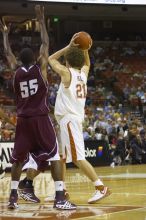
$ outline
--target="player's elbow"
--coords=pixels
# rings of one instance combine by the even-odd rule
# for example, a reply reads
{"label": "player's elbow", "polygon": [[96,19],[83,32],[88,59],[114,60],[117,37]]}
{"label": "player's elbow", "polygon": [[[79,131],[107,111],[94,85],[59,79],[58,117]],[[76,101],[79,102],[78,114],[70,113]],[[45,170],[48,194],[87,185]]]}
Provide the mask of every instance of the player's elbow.
{"label": "player's elbow", "polygon": [[44,47],[48,48],[49,46],[49,42],[46,38],[46,40],[43,40],[42,43],[43,47]]}
{"label": "player's elbow", "polygon": [[53,57],[49,56],[48,59],[48,63],[51,65],[53,62]]}

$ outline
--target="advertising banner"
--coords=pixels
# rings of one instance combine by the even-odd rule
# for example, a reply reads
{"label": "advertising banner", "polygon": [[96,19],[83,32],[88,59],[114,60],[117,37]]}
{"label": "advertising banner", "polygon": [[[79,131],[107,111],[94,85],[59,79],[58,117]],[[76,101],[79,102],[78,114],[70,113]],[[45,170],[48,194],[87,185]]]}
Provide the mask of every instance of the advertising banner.
{"label": "advertising banner", "polygon": [[6,168],[10,168],[11,167],[11,163],[9,163],[11,153],[13,149],[14,145],[14,143],[12,142],[0,142],[0,155],[2,159],[2,160],[4,163],[5,164]]}
{"label": "advertising banner", "polygon": [[[87,160],[94,166],[105,166],[110,164],[110,159],[109,155],[108,144],[104,141],[95,141],[89,140],[91,141],[85,141],[85,155]],[[9,162],[11,153],[13,149],[14,145],[14,143],[12,142],[0,142],[0,154],[3,161],[6,166],[6,168],[10,168],[11,166],[11,164]],[[68,164],[68,167],[72,167],[74,165],[72,164]]]}
{"label": "advertising banner", "polygon": [[97,140],[93,141],[92,140],[90,141],[86,141],[85,144],[85,155],[87,160],[94,166],[105,166],[110,164],[110,160],[108,144],[104,141],[100,140],[96,141]]}

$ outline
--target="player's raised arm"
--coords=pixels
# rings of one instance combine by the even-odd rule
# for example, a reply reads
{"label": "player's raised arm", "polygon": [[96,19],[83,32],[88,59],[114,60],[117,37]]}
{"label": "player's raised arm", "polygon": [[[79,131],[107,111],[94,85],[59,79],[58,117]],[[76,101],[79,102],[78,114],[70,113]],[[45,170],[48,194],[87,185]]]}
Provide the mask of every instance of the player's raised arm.
{"label": "player's raised arm", "polygon": [[48,61],[53,70],[61,76],[61,78],[62,82],[66,82],[66,81],[70,80],[70,76],[68,68],[64,65],[61,64],[59,60],[60,57],[65,55],[66,51],[71,47],[76,46],[78,45],[74,43],[74,41],[77,35],[75,34],[72,38],[69,44],[70,45],[68,45],[62,49],[60,50],[59,50],[50,56],[49,55]]}
{"label": "player's raised arm", "polygon": [[67,46],[59,50],[50,56],[49,55],[48,61],[53,70],[57,73],[62,77],[67,74],[68,74],[68,70],[65,65],[62,65],[59,60],[60,57],[64,56],[64,55],[66,51],[69,47],[70,46]]}
{"label": "player's raised arm", "polygon": [[90,68],[90,62],[89,51],[92,46],[92,38],[89,45],[89,48],[86,50],[84,50],[85,62],[84,67],[83,65],[82,69],[85,73],[88,78],[88,76]]}
{"label": "player's raised arm", "polygon": [[36,16],[40,26],[41,39],[42,43],[40,49],[40,55],[39,60],[41,67],[41,69],[44,79],[48,80],[47,79],[47,74],[48,58],[49,43],[49,39],[48,34],[46,28],[44,16],[44,7],[39,5],[36,5],[35,8]]}
{"label": "player's raised arm", "polygon": [[7,59],[11,69],[14,70],[15,68],[16,70],[17,62],[16,58],[11,49],[8,37],[10,29],[10,23],[7,27],[3,18],[2,20],[1,18],[0,23],[0,29],[3,35],[3,40],[4,48],[6,56]]}
{"label": "player's raised arm", "polygon": [[90,60],[88,50],[85,50],[84,53],[85,59],[85,63],[83,67],[82,68],[82,69],[85,73],[88,78],[88,74],[90,69]]}

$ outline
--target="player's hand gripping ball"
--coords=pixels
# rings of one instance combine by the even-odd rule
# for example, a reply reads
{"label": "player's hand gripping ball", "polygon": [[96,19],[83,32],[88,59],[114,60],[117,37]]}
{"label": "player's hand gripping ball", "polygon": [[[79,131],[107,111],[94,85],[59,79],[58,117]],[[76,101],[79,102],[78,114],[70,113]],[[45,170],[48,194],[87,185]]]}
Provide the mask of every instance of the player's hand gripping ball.
{"label": "player's hand gripping ball", "polygon": [[85,50],[90,49],[90,48],[92,45],[92,39],[90,35],[86,32],[82,32],[84,31],[77,33],[79,35],[75,38],[74,43],[79,45],[78,46],[78,47],[83,50]]}

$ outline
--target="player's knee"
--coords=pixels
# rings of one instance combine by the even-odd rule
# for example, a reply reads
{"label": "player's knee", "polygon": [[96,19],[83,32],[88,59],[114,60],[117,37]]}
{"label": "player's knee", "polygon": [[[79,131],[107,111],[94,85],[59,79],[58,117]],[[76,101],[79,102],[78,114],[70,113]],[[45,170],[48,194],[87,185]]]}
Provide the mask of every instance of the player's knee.
{"label": "player's knee", "polygon": [[17,161],[13,163],[12,166],[15,167],[22,167],[23,165],[23,163],[19,161]]}
{"label": "player's knee", "polygon": [[80,160],[73,160],[73,163],[78,167],[80,167],[82,163],[82,161]]}

